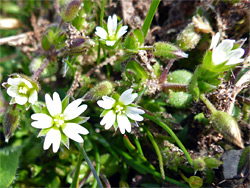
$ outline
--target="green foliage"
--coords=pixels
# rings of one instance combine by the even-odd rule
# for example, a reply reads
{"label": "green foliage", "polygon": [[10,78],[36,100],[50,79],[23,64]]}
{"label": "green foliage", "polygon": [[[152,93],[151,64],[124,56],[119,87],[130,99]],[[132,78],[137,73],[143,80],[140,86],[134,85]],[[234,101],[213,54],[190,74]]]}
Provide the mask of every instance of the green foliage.
{"label": "green foliage", "polygon": [[0,150],[0,156],[1,160],[0,167],[0,179],[1,179],[0,183],[0,187],[9,187],[13,181],[15,177],[19,162],[19,157],[21,153],[21,147],[14,148],[10,147],[5,147]]}
{"label": "green foliage", "polygon": [[140,83],[145,82],[145,80],[146,80],[148,76],[147,73],[143,67],[136,62],[136,61],[133,60],[129,62],[126,67],[125,70],[126,77],[131,81],[133,82]]}

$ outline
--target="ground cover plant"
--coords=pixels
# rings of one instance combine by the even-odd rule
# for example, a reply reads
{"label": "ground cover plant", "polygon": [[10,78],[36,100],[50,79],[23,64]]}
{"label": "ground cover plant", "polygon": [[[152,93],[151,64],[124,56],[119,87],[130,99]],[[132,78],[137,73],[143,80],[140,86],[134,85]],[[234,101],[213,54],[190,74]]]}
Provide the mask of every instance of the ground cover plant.
{"label": "ground cover plant", "polygon": [[0,187],[192,187],[249,187],[250,129],[250,76],[249,39],[250,23],[249,2],[245,0],[211,0],[207,1],[155,0],[59,0],[51,1],[13,0],[15,1],[1,1],[0,31],[0,80],[1,84],[0,93]]}

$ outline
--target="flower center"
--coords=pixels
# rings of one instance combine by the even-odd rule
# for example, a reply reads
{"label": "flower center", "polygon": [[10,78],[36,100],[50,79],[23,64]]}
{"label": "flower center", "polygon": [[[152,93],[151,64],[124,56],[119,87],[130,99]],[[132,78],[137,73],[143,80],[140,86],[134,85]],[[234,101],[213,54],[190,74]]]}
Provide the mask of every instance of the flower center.
{"label": "flower center", "polygon": [[53,120],[54,121],[54,125],[56,125],[59,129],[60,126],[64,124],[64,115],[62,114],[58,115],[56,115]]}
{"label": "flower center", "polygon": [[19,89],[19,93],[23,94],[27,94],[28,89],[25,87],[20,87]]}
{"label": "flower center", "polygon": [[115,112],[120,115],[122,114],[126,114],[125,113],[124,107],[123,107],[119,105],[118,104],[115,108]]}

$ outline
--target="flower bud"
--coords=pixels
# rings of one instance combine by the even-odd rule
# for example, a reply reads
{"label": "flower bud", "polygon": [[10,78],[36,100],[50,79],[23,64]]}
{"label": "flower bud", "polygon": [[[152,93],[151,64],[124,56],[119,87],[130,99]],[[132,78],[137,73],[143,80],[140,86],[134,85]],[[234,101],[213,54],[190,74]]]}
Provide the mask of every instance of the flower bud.
{"label": "flower bud", "polygon": [[184,51],[190,50],[195,48],[198,43],[199,42],[201,37],[195,30],[194,24],[190,23],[177,37],[177,41],[176,42],[177,46],[178,46]]}
{"label": "flower bud", "polygon": [[91,48],[95,46],[95,42],[92,40],[88,38],[83,38],[79,37],[79,38],[68,39],[66,42],[66,46],[68,47],[68,50],[71,55],[81,55],[88,51]]}
{"label": "flower bud", "polygon": [[156,42],[153,47],[153,54],[156,56],[169,59],[184,58],[188,58],[188,54],[184,53],[181,49],[174,45],[170,43],[160,42]]}
{"label": "flower bud", "polygon": [[189,178],[189,182],[188,182],[190,187],[193,188],[199,188],[203,185],[203,181],[200,177],[196,176],[192,176]]}
{"label": "flower bud", "polygon": [[4,115],[3,120],[4,133],[5,137],[5,142],[8,142],[9,138],[12,136],[16,129],[20,120],[20,113],[18,109],[17,110],[16,105],[14,105],[9,107]]}
{"label": "flower bud", "polygon": [[203,171],[204,170],[206,166],[205,162],[203,158],[197,158],[193,160],[194,166],[194,170],[197,171]]}
{"label": "flower bud", "polygon": [[62,19],[66,22],[73,20],[78,13],[79,9],[81,8],[82,0],[66,0],[66,1],[60,8],[60,12]]}
{"label": "flower bud", "polygon": [[107,81],[104,81],[98,84],[83,96],[83,100],[96,100],[102,97],[102,96],[106,96],[110,94],[111,94],[112,90],[113,90],[113,86],[111,82]]}
{"label": "flower bud", "polygon": [[225,112],[219,111],[217,111],[213,113],[211,117],[212,121],[212,125],[218,132],[222,134],[225,139],[241,148],[244,148],[240,130],[236,121],[233,117]]}
{"label": "flower bud", "polygon": [[207,157],[203,160],[205,160],[206,166],[207,167],[212,169],[219,168],[219,167],[223,162],[215,158],[211,158],[213,157],[209,158]]}

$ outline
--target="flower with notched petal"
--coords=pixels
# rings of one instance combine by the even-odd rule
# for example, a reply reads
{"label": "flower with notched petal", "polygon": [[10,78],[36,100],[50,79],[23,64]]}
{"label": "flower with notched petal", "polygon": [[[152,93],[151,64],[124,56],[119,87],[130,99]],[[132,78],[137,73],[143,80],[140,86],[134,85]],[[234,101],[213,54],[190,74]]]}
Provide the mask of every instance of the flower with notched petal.
{"label": "flower with notched petal", "polygon": [[124,134],[126,129],[127,132],[131,132],[131,126],[130,119],[136,121],[143,121],[143,117],[139,114],[144,114],[145,112],[144,111],[133,106],[132,101],[133,103],[134,99],[138,96],[137,92],[132,94],[133,89],[129,89],[125,91],[124,91],[120,97],[115,99],[107,96],[103,96],[102,99],[104,100],[100,100],[96,102],[100,107],[105,109],[101,115],[103,118],[100,123],[101,125],[105,125],[105,129],[109,129],[113,124],[116,129],[119,128],[121,133]]}
{"label": "flower with notched petal", "polygon": [[82,99],[78,99],[72,102],[68,106],[68,98],[65,98],[62,102],[58,93],[54,92],[53,99],[47,94],[45,95],[46,109],[43,113],[38,113],[31,115],[31,119],[35,120],[30,125],[36,128],[41,129],[39,136],[45,136],[46,134],[44,145],[43,147],[46,151],[52,143],[53,151],[54,153],[58,151],[61,141],[68,149],[69,145],[69,138],[79,143],[83,143],[83,139],[79,134],[85,135],[89,133],[87,129],[79,125],[80,124],[85,122],[90,118],[86,117],[80,117],[79,115],[83,113],[87,108],[87,104],[79,105],[82,103]]}
{"label": "flower with notched petal", "polygon": [[95,34],[101,38],[105,42],[107,46],[114,46],[114,45],[118,39],[120,39],[127,31],[128,26],[122,26],[121,24],[117,25],[117,17],[115,13],[112,17],[110,15],[108,18],[107,25],[107,29],[105,29],[99,26],[96,27],[96,31]]}
{"label": "flower with notched petal", "polygon": [[24,75],[18,74],[14,74],[9,77],[7,81],[1,85],[6,88],[7,88],[7,94],[12,98],[10,102],[10,104],[12,104],[17,103],[17,104],[30,106],[30,104],[34,104],[37,101],[38,97],[38,93],[39,87],[38,83]]}

